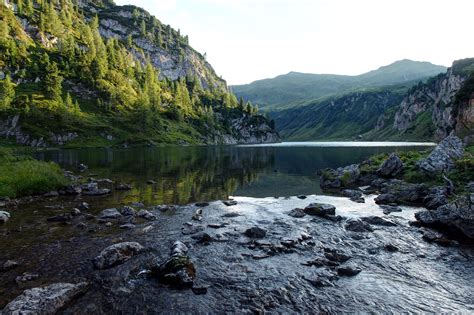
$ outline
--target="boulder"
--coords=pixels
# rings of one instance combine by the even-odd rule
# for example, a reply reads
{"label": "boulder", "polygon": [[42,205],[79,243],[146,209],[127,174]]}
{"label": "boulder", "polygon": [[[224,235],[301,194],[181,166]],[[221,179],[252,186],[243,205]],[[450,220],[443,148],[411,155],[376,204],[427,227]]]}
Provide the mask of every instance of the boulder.
{"label": "boulder", "polygon": [[384,219],[380,217],[376,216],[370,216],[366,217],[362,217],[361,220],[365,222],[373,225],[390,226],[396,226],[397,224],[392,221]]}
{"label": "boulder", "polygon": [[378,169],[377,168],[376,174],[383,177],[389,177],[398,175],[402,170],[403,168],[403,163],[398,154],[394,153],[392,153],[381,165]]}
{"label": "boulder", "polygon": [[289,212],[288,213],[289,216],[296,218],[301,218],[305,216],[306,214],[303,209],[299,208],[294,208],[296,209],[293,209]]}
{"label": "boulder", "polygon": [[81,215],[81,211],[77,208],[74,208],[72,209],[70,214],[73,216],[77,216]]}
{"label": "boulder", "polygon": [[266,235],[266,230],[263,229],[255,226],[255,227],[248,228],[244,233],[247,236],[251,238],[264,238]]}
{"label": "boulder", "polygon": [[0,225],[1,223],[5,223],[9,220],[10,216],[10,213],[5,211],[0,211]]}
{"label": "boulder", "polygon": [[379,206],[383,209],[383,213],[387,215],[393,212],[401,212],[402,210],[401,208],[397,206],[387,205],[383,205]]}
{"label": "boulder", "polygon": [[335,210],[336,210],[335,206],[328,204],[315,203],[311,203],[311,204],[306,207],[305,206],[304,212],[309,215],[314,215],[316,216],[325,217],[329,215],[335,215]]}
{"label": "boulder", "polygon": [[415,214],[415,218],[423,225],[451,231],[461,232],[464,235],[469,238],[474,239],[474,193],[469,196],[463,196],[452,202],[440,207],[435,210],[424,210]]}
{"label": "boulder", "polygon": [[446,187],[441,186],[437,186],[429,189],[428,194],[424,197],[423,202],[424,206],[428,209],[436,209],[439,207],[448,203],[448,188]]}
{"label": "boulder", "polygon": [[463,156],[464,152],[462,141],[458,137],[454,136],[449,136],[442,141],[441,141],[429,155],[428,157],[417,162],[417,166],[424,172],[428,174],[447,172],[453,169],[455,160]]}
{"label": "boulder", "polygon": [[129,206],[125,206],[121,208],[120,207],[119,211],[121,215],[126,216],[135,216],[136,214],[136,210],[133,208]]}
{"label": "boulder", "polygon": [[205,207],[209,206],[209,203],[207,202],[197,202],[195,205],[195,206],[200,207]]}
{"label": "boulder", "polygon": [[358,190],[346,189],[342,191],[342,194],[347,197],[351,200],[355,202],[362,203],[366,202],[362,196],[362,191]]}
{"label": "boulder", "polygon": [[57,283],[42,287],[25,290],[22,294],[6,305],[1,314],[55,314],[68,304],[71,300],[84,293],[87,289],[87,283],[83,282],[78,284],[66,283]]}
{"label": "boulder", "polygon": [[97,183],[96,182],[92,182],[81,186],[82,192],[83,195],[94,196],[99,196],[106,195],[110,193],[110,189],[106,188],[99,188]]}
{"label": "boulder", "polygon": [[0,267],[0,271],[7,271],[11,270],[15,268],[20,265],[15,261],[11,260],[7,260],[7,261],[3,263],[4,264]]}
{"label": "boulder", "polygon": [[156,216],[147,210],[143,209],[137,213],[137,216],[145,219],[151,221],[156,219]]}
{"label": "boulder", "polygon": [[122,263],[128,260],[134,256],[140,253],[144,250],[143,246],[136,242],[125,242],[116,244],[110,246],[101,251],[101,252],[98,256],[94,258],[93,263],[96,269],[104,269],[112,267]]}
{"label": "boulder", "polygon": [[382,192],[382,195],[378,196],[375,200],[376,203],[404,203],[413,204],[422,203],[428,192],[428,187],[424,184],[408,183],[402,180],[394,179],[388,181],[381,185],[380,191]]}
{"label": "boulder", "polygon": [[223,201],[223,203],[227,206],[232,206],[237,205],[237,201],[233,200],[226,200],[228,201]]}
{"label": "boulder", "polygon": [[337,268],[337,271],[338,275],[343,276],[347,276],[351,277],[356,275],[362,271],[360,268],[353,266],[348,265],[346,266],[342,266]]}
{"label": "boulder", "polygon": [[99,214],[99,218],[102,219],[117,219],[123,216],[122,215],[116,208],[110,208],[104,210]]}
{"label": "boulder", "polygon": [[360,172],[359,165],[355,164],[344,167],[342,167],[335,169],[326,169],[321,172],[320,180],[320,184],[321,188],[326,189],[334,189],[346,187],[353,187],[356,183],[360,176]]}
{"label": "boulder", "polygon": [[345,224],[345,228],[347,231],[358,232],[371,232],[374,230],[373,229],[370,224],[367,223],[359,219],[349,219]]}

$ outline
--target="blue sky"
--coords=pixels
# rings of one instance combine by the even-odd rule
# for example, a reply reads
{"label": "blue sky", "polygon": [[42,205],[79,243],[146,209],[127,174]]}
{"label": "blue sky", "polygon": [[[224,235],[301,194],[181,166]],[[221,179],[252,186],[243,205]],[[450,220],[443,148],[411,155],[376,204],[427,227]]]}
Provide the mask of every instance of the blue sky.
{"label": "blue sky", "polygon": [[474,42],[472,38],[472,15],[474,11],[474,1],[468,0],[300,0],[116,0],[116,4],[134,4],[147,10],[163,22],[189,35],[191,45],[202,53],[206,52],[208,60],[219,74],[231,84],[241,84],[294,71],[314,73],[359,74],[404,58],[426,61],[449,66],[453,60],[468,57],[474,57]]}

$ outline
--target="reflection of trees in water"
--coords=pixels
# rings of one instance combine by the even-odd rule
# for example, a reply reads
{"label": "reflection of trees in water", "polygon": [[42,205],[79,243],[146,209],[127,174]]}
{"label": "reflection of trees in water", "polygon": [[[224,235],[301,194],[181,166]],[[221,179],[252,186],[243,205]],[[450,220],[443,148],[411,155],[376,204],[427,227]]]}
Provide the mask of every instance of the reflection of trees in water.
{"label": "reflection of trees in water", "polygon": [[[55,161],[66,168],[74,169],[78,163],[84,163],[90,167],[90,172],[95,173],[102,177],[106,177],[133,184],[134,189],[125,196],[123,202],[141,200],[151,203],[187,203],[199,200],[212,200],[226,198],[230,195],[241,185],[257,180],[259,172],[266,168],[271,168],[274,160],[273,152],[267,148],[252,149],[248,148],[213,146],[215,147],[194,147],[134,148],[125,150],[115,149],[89,149],[54,151],[39,154],[37,158]],[[146,185],[148,178],[157,182],[153,185]]]}

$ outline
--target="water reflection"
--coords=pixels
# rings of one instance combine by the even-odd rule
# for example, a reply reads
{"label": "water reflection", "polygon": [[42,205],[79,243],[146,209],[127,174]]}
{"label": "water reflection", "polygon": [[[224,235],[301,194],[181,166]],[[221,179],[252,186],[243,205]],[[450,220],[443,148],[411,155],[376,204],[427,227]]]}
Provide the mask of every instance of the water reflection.
{"label": "water reflection", "polygon": [[[375,147],[323,147],[305,146],[205,146],[179,147],[142,147],[126,149],[114,149],[110,148],[90,149],[59,150],[40,152],[36,155],[39,159],[56,161],[64,168],[75,171],[79,162],[88,165],[90,169],[83,174],[97,178],[110,178],[121,183],[130,183],[135,187],[131,191],[117,193],[110,197],[118,202],[142,201],[148,204],[166,203],[183,204],[197,201],[223,199],[231,195],[240,195],[254,197],[281,196],[304,194],[320,194],[319,181],[317,174],[318,170],[328,167],[335,167],[359,162],[376,153],[415,149],[421,150],[427,147],[389,147],[385,146]],[[156,181],[153,185],[146,184],[148,180]]]}

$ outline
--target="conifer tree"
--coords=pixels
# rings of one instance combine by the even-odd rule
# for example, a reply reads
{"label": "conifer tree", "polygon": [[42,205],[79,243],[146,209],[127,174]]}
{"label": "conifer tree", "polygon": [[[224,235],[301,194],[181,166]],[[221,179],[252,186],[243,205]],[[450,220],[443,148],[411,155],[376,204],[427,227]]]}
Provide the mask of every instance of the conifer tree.
{"label": "conifer tree", "polygon": [[6,75],[5,79],[1,81],[0,82],[0,111],[8,110],[7,109],[11,107],[10,106],[15,96],[15,91],[14,86],[9,75]]}
{"label": "conifer tree", "polygon": [[43,82],[44,87],[45,95],[51,99],[56,100],[60,100],[62,92],[62,82],[63,78],[60,74],[56,63],[53,61],[47,66],[45,76]]}

